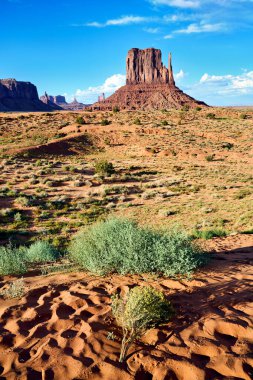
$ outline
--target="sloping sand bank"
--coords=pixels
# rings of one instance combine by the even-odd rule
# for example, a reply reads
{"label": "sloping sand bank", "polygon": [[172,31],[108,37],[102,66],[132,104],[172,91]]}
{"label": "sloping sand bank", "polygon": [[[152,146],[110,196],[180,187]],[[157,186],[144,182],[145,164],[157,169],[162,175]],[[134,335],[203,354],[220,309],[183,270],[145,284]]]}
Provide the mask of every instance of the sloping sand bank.
{"label": "sloping sand bank", "polygon": [[[172,280],[147,276],[113,276],[101,278],[81,273],[60,274],[47,276],[40,276],[30,273],[24,278],[27,291],[22,300],[0,300],[0,379],[14,380],[33,379],[44,379],[67,380],[71,379],[114,380],[145,379],[164,380],[199,380],[242,379],[249,380],[253,378],[253,237],[245,235],[213,240],[208,246],[217,251],[208,267],[196,273],[191,280]],[[177,316],[168,324],[148,331],[142,339],[133,346],[125,364],[118,363],[120,347],[121,332],[115,324],[110,312],[110,296],[116,292],[123,293],[136,284],[144,286],[148,284],[163,290],[175,307]],[[5,277],[0,283],[1,287],[13,278]]]}

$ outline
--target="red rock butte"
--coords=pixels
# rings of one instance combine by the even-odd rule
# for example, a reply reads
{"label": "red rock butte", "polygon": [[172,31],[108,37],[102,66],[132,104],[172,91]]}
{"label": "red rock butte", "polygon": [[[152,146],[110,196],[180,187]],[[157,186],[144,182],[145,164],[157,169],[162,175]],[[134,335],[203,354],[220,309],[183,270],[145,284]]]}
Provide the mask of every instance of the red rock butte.
{"label": "red rock butte", "polygon": [[162,59],[161,50],[153,48],[143,49],[134,48],[128,51],[126,62],[126,85],[120,88],[112,95],[106,99],[95,103],[91,108],[99,110],[111,110],[115,107],[131,110],[165,109],[174,108],[179,109],[186,105],[192,108],[199,106],[207,106],[204,102],[198,101],[181,91],[175,84],[172,65],[172,58],[170,53],[168,68],[162,63]]}

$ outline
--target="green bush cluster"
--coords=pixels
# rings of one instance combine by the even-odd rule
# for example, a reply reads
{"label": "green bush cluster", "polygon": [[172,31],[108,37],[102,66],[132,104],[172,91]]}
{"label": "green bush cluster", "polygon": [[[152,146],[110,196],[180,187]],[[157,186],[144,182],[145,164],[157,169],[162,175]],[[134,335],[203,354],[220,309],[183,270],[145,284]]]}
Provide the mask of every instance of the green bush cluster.
{"label": "green bush cluster", "polygon": [[151,287],[145,287],[137,286],[129,291],[128,295],[124,300],[117,295],[112,298],[112,311],[117,323],[123,330],[123,337],[120,357],[119,361],[121,362],[125,360],[128,351],[134,340],[141,337],[145,333],[147,329],[152,327],[160,323],[170,320],[174,312],[172,307],[169,301],[167,301],[163,293]]}
{"label": "green bush cluster", "polygon": [[135,222],[123,219],[112,218],[92,226],[86,230],[79,233],[71,243],[69,250],[70,254],[70,258],[84,269],[97,274],[103,275],[114,272],[122,274],[133,273],[158,273],[168,276],[180,274],[189,274],[198,267],[204,263],[206,255],[193,243],[190,237],[183,232],[178,230],[174,230],[168,233],[162,233],[139,227]]}
{"label": "green bush cluster", "polygon": [[45,241],[37,241],[29,247],[16,247],[9,244],[8,246],[0,246],[0,276],[4,275],[15,274],[22,274],[28,271],[29,264],[34,263],[39,263],[51,261],[55,261],[58,257],[58,253],[52,245]]}

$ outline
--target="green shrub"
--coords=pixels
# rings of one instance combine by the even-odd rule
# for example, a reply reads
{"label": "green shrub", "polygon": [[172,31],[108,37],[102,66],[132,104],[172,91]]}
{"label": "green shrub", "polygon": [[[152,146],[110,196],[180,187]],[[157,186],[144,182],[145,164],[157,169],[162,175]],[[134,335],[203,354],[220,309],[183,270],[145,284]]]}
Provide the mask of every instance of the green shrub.
{"label": "green shrub", "polygon": [[0,275],[18,274],[22,274],[26,272],[27,268],[27,266],[25,260],[25,248],[17,248],[10,245],[6,246],[1,246],[0,249]]}
{"label": "green shrub", "polygon": [[184,106],[183,104],[182,111],[186,111],[186,112],[190,110],[190,106],[187,104],[185,104]]}
{"label": "green shrub", "polygon": [[234,199],[239,199],[237,200],[243,199],[248,196],[252,194],[252,190],[245,188],[246,189],[242,189],[237,192],[234,196]]}
{"label": "green shrub", "polygon": [[196,109],[196,111],[201,111],[202,109],[202,108],[198,106],[194,109]]}
{"label": "green shrub", "polygon": [[95,173],[102,176],[111,176],[115,171],[112,163],[105,160],[99,160],[101,161],[97,161],[95,165]]}
{"label": "green shrub", "polygon": [[209,155],[205,157],[205,158],[207,162],[211,162],[214,161],[215,155],[216,154],[211,154],[213,155]]}
{"label": "green shrub", "polygon": [[82,125],[86,124],[85,123],[85,121],[82,116],[78,116],[76,119],[76,123]]}
{"label": "green shrub", "polygon": [[163,293],[151,287],[135,287],[129,291],[126,299],[122,299],[115,295],[112,300],[112,312],[118,325],[122,327],[123,331],[123,336],[120,357],[119,361],[122,362],[125,360],[127,353],[134,340],[141,337],[146,331],[148,329],[160,323],[170,320],[173,314],[173,309],[169,301],[167,301]]}
{"label": "green shrub", "polygon": [[110,125],[110,121],[108,119],[104,119],[101,121],[101,125],[104,126]]}
{"label": "green shrub", "polygon": [[247,119],[247,114],[245,113],[241,113],[240,115],[240,119],[244,120]]}
{"label": "green shrub", "polygon": [[84,269],[97,274],[106,274],[115,272],[123,274],[130,273],[141,273],[156,272],[168,276],[180,274],[189,274],[199,266],[204,263],[204,257],[201,253],[200,249],[192,242],[190,237],[181,231],[174,230],[169,233],[160,233],[144,228],[139,227],[135,222],[123,219],[111,218],[104,222],[92,226],[86,230],[78,234],[73,240],[69,248],[70,258]]}
{"label": "green shrub", "polygon": [[206,240],[211,239],[215,237],[223,237],[227,236],[227,232],[225,230],[221,229],[209,229],[205,230],[197,230],[193,232],[192,237],[195,238],[205,239]]}
{"label": "green shrub", "polygon": [[141,125],[141,122],[139,118],[136,118],[133,123],[136,125]]}
{"label": "green shrub", "polygon": [[209,119],[215,119],[215,117],[216,117],[214,113],[209,113],[205,116]]}
{"label": "green shrub", "polygon": [[27,248],[25,253],[25,257],[28,262],[32,262],[37,263],[42,262],[55,261],[58,257],[58,253],[55,248],[46,241],[36,241],[36,242],[32,244],[29,248]]}
{"label": "green shrub", "polygon": [[166,126],[169,124],[167,120],[163,120],[161,123],[161,125]]}
{"label": "green shrub", "polygon": [[118,106],[114,106],[116,107],[113,107],[113,112],[116,113],[120,111],[120,108]]}

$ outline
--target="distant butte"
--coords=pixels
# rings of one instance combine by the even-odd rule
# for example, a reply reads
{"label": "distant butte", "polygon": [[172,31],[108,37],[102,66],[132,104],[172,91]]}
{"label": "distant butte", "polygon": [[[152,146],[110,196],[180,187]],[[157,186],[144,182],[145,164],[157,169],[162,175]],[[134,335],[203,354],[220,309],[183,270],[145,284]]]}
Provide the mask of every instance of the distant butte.
{"label": "distant butte", "polygon": [[54,107],[58,107],[58,109],[69,110],[81,110],[90,105],[86,105],[77,101],[75,97],[74,100],[74,101],[70,103],[67,103],[65,97],[66,96],[59,95],[55,96],[49,95],[45,92],[46,93],[42,96],[40,98],[41,101],[46,104],[49,104]]}
{"label": "distant butte", "polygon": [[192,108],[199,106],[207,106],[204,102],[198,101],[186,94],[176,86],[173,73],[171,53],[169,56],[169,62],[168,69],[162,62],[161,50],[153,48],[143,49],[134,48],[128,51],[126,62],[126,85],[120,88],[112,95],[106,99],[95,103],[92,108],[100,110],[110,110],[117,106],[121,109],[139,110],[158,109],[167,109],[172,108],[179,109],[183,106],[188,106]]}

